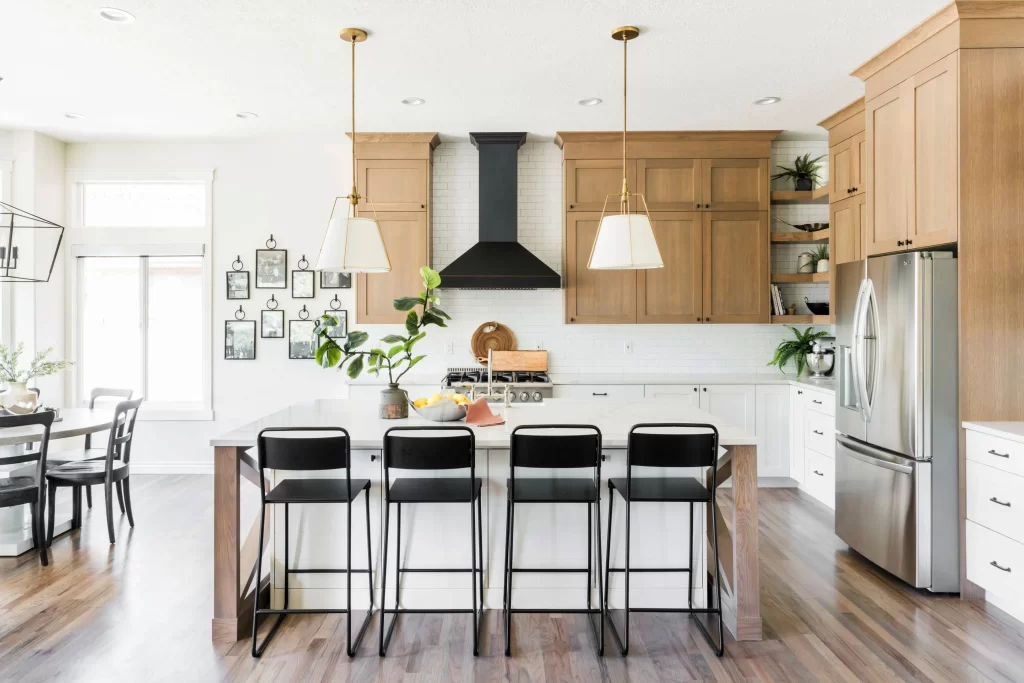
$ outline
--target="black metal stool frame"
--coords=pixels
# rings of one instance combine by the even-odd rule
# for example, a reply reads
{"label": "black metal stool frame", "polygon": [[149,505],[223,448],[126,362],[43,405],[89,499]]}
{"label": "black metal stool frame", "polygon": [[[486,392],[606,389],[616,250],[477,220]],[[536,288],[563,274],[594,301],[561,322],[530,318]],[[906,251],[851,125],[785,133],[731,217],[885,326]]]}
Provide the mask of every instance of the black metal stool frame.
{"label": "black metal stool frame", "polygon": [[[477,492],[475,471],[475,434],[468,426],[406,426],[389,428],[385,433],[383,447],[384,487],[384,524],[382,558],[382,600],[379,635],[379,656],[384,658],[400,614],[473,614],[473,655],[479,656],[480,631],[483,621],[483,601],[484,567],[482,527],[482,490]],[[413,568],[401,566],[401,512],[403,501],[391,501],[390,470],[392,466],[396,469],[421,469],[426,470],[469,469],[472,568]],[[471,573],[472,609],[425,609],[400,607],[401,573]],[[464,432],[469,438],[468,463],[461,460],[457,454],[448,454],[432,464],[426,459],[415,467],[409,467],[412,463],[400,457],[400,465],[393,464],[392,433],[403,432]],[[385,604],[390,507],[392,503],[397,504],[395,608],[387,609]],[[415,504],[456,504],[463,501],[437,501],[421,501]],[[394,615],[385,633],[386,614]],[[478,610],[477,590],[479,590],[479,606]],[[477,509],[474,515],[474,497]],[[431,437],[422,437],[427,442]]]}
{"label": "black metal stool frame", "polygon": [[[288,567],[289,533],[289,502],[266,501],[267,492],[265,486],[261,484],[261,498],[258,555],[255,578],[255,589],[252,637],[252,657],[260,657],[287,614],[343,614],[347,615],[346,638],[346,651],[349,657],[353,657],[369,625],[375,609],[370,523],[369,484],[353,495],[351,488],[351,440],[347,430],[341,427],[283,427],[279,428],[266,428],[259,433],[257,442],[260,482],[266,482],[264,472],[266,463],[265,440],[264,434],[271,432],[334,432],[344,435],[344,463],[347,496],[346,507],[347,542],[346,567],[341,569],[318,568],[314,569],[292,569]],[[285,513],[284,528],[284,604],[283,609],[259,608],[258,604],[261,585],[261,573],[264,539],[265,509],[268,504],[284,504]],[[288,575],[301,573],[312,574],[346,574],[346,609],[288,609]],[[368,569],[353,569],[351,536],[352,530],[352,503],[361,491],[364,495],[366,506],[367,551]],[[351,573],[368,573],[370,604],[353,646],[351,623]],[[261,642],[256,641],[260,615],[277,615],[277,619]]]}
{"label": "black metal stool frame", "polygon": [[[602,436],[600,429],[593,425],[571,424],[545,424],[541,425],[522,425],[515,428],[511,434],[510,451],[510,470],[506,517],[505,560],[503,594],[503,615],[505,630],[505,656],[511,656],[511,615],[519,613],[550,614],[586,614],[597,643],[599,657],[604,655],[605,591],[602,583],[601,552],[600,474],[600,464],[603,457],[601,448]],[[595,439],[594,464],[577,464],[573,462],[553,460],[549,463],[520,465],[526,467],[577,468],[593,466],[596,495],[593,501],[558,500],[530,501],[515,500],[515,468],[518,454],[516,434],[521,431],[563,430],[591,430]],[[518,568],[513,566],[514,534],[514,514],[515,504],[531,504],[535,502],[551,504],[588,504],[588,555],[586,568]],[[587,605],[585,609],[553,609],[513,608],[511,604],[512,576],[516,573],[587,573]],[[596,521],[598,599],[601,604],[599,609],[592,609],[592,577],[594,526],[595,517]],[[599,614],[600,628],[596,626],[590,616],[594,614]],[[568,438],[591,435],[572,435]]]}
{"label": "black metal stool frame", "polygon": [[[610,574],[604,585],[607,592],[611,572],[623,572],[625,577],[625,612],[624,637],[621,636],[609,611],[608,620],[610,630],[618,645],[622,656],[627,656],[629,644],[629,612],[705,614],[717,614],[719,624],[717,645],[700,619],[694,621],[704,637],[720,658],[724,652],[724,634],[721,604],[721,585],[719,573],[717,527],[714,507],[717,482],[717,457],[719,438],[718,430],[712,424],[678,423],[641,423],[633,426],[629,433],[627,448],[626,491],[618,493],[623,496],[626,507],[626,523],[625,568],[611,568],[611,536],[613,521],[613,503],[616,489],[609,478],[608,486],[610,493],[606,571]],[[710,470],[710,498],[707,502],[711,517],[714,555],[714,587],[717,591],[717,607],[712,607],[712,585],[707,585],[707,602],[710,607],[694,608],[692,602],[692,570],[694,562],[693,523],[694,504],[702,501],[692,501],[669,499],[662,500],[646,499],[636,502],[686,502],[689,506],[688,548],[690,564],[689,568],[630,568],[630,510],[632,502],[632,472],[635,450],[634,437],[638,429],[652,428],[697,428],[707,430],[711,433],[696,436],[711,436]],[[664,607],[650,608],[629,608],[629,577],[631,572],[642,573],[687,573],[687,608]],[[656,466],[688,467],[684,464],[673,465],[665,463],[669,458],[662,456],[645,460],[639,466],[649,464]],[[686,434],[665,434],[657,435],[677,438],[691,436]],[[662,460],[660,464],[654,464],[654,460]]]}

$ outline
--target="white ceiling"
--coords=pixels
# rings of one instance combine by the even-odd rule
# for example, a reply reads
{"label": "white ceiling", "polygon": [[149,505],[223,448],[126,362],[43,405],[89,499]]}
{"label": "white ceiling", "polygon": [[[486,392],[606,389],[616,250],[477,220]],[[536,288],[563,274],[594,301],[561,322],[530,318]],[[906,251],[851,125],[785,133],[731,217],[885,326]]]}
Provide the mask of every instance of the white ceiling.
{"label": "white ceiling", "polygon": [[[363,131],[434,131],[463,138],[470,130],[523,130],[546,137],[560,130],[613,130],[621,128],[621,45],[610,38],[612,28],[630,22],[644,32],[630,47],[630,129],[784,129],[799,135],[821,135],[815,123],[862,94],[861,84],[848,73],[949,1],[935,0],[501,0],[0,0],[0,127],[33,128],[69,140],[227,137],[287,133],[338,133],[348,128],[349,46],[338,39],[338,29],[351,25],[369,30],[370,40],[357,46],[358,126]],[[137,21],[121,26],[100,19],[96,10],[106,2],[134,13]],[[782,103],[764,108],[750,104],[755,97],[781,95]],[[575,103],[583,97],[603,97],[603,105],[585,108]],[[259,121],[237,120],[239,110],[259,113]],[[423,107],[402,105],[402,98],[424,97]],[[85,113],[86,119],[70,121],[63,116],[66,111]]]}

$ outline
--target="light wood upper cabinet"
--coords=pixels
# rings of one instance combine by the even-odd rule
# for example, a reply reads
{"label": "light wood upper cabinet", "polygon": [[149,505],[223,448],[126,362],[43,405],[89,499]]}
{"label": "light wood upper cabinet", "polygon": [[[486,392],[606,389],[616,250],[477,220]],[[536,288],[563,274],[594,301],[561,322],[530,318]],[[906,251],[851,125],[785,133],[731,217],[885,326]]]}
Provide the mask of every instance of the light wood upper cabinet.
{"label": "light wood upper cabinet", "polygon": [[425,211],[428,203],[429,169],[429,161],[422,159],[362,159],[357,161],[358,190],[362,196],[372,201],[372,206],[377,212],[412,211]]}
{"label": "light wood upper cabinet", "polygon": [[[607,199],[609,212],[619,211],[619,203],[616,197],[609,198],[608,195],[619,195],[622,189],[623,169],[622,159],[579,159],[564,161],[565,179],[565,207],[568,211],[601,212]],[[632,192],[635,192],[636,182],[636,160],[626,160],[627,179]]]}
{"label": "light wood upper cabinet", "polygon": [[701,196],[704,210],[723,211],[768,210],[770,201],[767,159],[701,159]]}
{"label": "light wood upper cabinet", "polygon": [[566,310],[567,323],[598,323],[607,324],[636,322],[636,304],[637,279],[635,270],[590,270],[587,266],[602,214],[598,212],[567,212],[566,219]]}
{"label": "light wood upper cabinet", "polygon": [[[416,293],[423,288],[418,268],[429,263],[427,217],[425,212],[378,212],[377,215],[381,231],[391,264],[391,271],[387,273],[357,275],[357,303],[356,320],[360,323],[403,323],[407,314],[394,309],[393,304],[394,299]],[[368,215],[365,210],[360,215]]]}
{"label": "light wood upper cabinet", "polygon": [[863,163],[862,157],[866,137],[866,133],[862,132],[830,148],[830,202],[837,202],[851,196],[865,192],[867,186],[862,177]]}
{"label": "light wood upper cabinet", "polygon": [[832,234],[832,250],[831,259],[834,265],[859,260],[865,257],[862,240],[863,240],[865,197],[863,193],[830,205],[830,223]]}
{"label": "light wood upper cabinet", "polygon": [[912,107],[913,175],[910,180],[910,192],[912,200],[908,208],[908,226],[907,243],[912,249],[957,242],[958,233],[958,53],[954,53],[918,73],[911,79],[907,106]]}
{"label": "light wood upper cabinet", "polygon": [[703,291],[703,310],[705,322],[720,323],[769,323],[768,213],[759,211],[739,212],[708,212],[703,215],[704,282]]}
{"label": "light wood upper cabinet", "polygon": [[866,221],[865,250],[867,256],[897,251],[903,249],[908,231],[908,172],[912,167],[912,151],[910,131],[912,110],[908,103],[912,95],[908,83],[895,88],[866,103],[867,177],[868,195]]}
{"label": "light wood upper cabinet", "polygon": [[637,323],[684,323],[693,324],[702,322],[703,254],[702,245],[703,227],[701,213],[692,212],[654,212],[650,213],[654,233],[664,265],[661,269],[637,270]]}
{"label": "light wood upper cabinet", "polygon": [[701,192],[701,159],[638,159],[636,163],[637,182],[635,191],[644,196],[648,211],[693,211],[702,209]]}

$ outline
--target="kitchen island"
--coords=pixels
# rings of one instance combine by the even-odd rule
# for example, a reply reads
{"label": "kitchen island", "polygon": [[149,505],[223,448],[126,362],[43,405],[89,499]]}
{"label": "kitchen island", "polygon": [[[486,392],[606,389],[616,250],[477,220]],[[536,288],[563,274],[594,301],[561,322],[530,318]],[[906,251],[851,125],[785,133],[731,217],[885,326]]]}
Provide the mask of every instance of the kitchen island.
{"label": "kitchen island", "polygon": [[[496,408],[505,413],[506,425],[474,429],[477,453],[477,476],[484,479],[485,608],[500,608],[510,433],[517,425],[594,424],[602,431],[602,509],[607,509],[607,477],[625,475],[627,431],[640,422],[710,423],[720,431],[719,485],[730,481],[733,499],[727,515],[716,505],[725,623],[736,640],[760,640],[757,480],[757,436],[680,400],[599,401],[554,399],[543,404]],[[259,431],[268,427],[343,426],[352,439],[352,476],[372,480],[370,523],[376,606],[382,605],[384,578],[379,575],[383,475],[380,455],[385,431],[394,426],[436,426],[414,414],[404,420],[380,420],[375,402],[351,400],[316,400],[292,406],[210,440],[215,449],[214,586],[213,639],[234,641],[249,636],[254,595],[268,590],[275,605],[282,601],[284,514],[275,517],[270,505],[267,512],[269,558],[264,563],[265,576],[255,577],[258,530],[258,486],[273,487],[273,475],[261,483],[253,449]],[[587,558],[586,512],[571,506],[528,506],[516,515],[516,566],[551,567],[577,566]],[[711,525],[698,510],[690,520],[686,504],[654,503],[632,507],[632,566],[688,566],[685,535],[695,529],[695,539],[708,535]],[[431,567],[470,565],[467,511],[454,505],[411,507],[401,548],[403,566]],[[344,567],[345,506],[296,506],[289,525],[291,567]],[[517,574],[512,595],[516,606],[579,607],[586,598],[586,582],[577,574]],[[402,575],[402,605],[426,608],[460,607],[470,603],[467,575],[428,572]],[[686,574],[631,575],[631,605],[683,606],[688,602]],[[343,606],[345,575],[292,575],[289,592],[290,607]],[[697,560],[689,590],[695,606],[705,606],[709,576],[705,543],[695,542]],[[624,506],[617,505],[611,544],[612,566],[623,567]],[[353,575],[353,609],[368,607],[367,574]],[[613,575],[609,593],[609,610],[621,607],[624,588],[621,573]],[[352,558],[367,557],[365,536],[353,532]],[[353,529],[365,529],[363,506],[353,506]],[[517,471],[517,476],[565,476],[548,470]],[[653,468],[636,476],[661,476],[666,473]],[[688,474],[705,479],[707,474],[694,469]],[[608,516],[600,521],[606,538]],[[590,590],[596,600],[596,578]]]}

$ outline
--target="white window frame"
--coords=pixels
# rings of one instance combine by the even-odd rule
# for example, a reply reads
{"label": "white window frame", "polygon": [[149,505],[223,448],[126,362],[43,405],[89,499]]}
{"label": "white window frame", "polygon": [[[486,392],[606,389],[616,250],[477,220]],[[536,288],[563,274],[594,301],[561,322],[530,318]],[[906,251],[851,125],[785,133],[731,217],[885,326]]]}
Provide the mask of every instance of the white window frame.
{"label": "white window frame", "polygon": [[[204,349],[202,375],[202,401],[198,403],[170,403],[144,402],[137,419],[155,421],[214,420],[212,382],[212,301],[213,291],[211,258],[213,171],[160,171],[134,170],[124,171],[68,170],[67,184],[70,230],[67,270],[71,275],[66,283],[69,312],[67,347],[76,364],[71,375],[70,399],[73,405],[85,406],[81,352],[82,312],[80,257],[202,256],[202,344]],[[84,227],[84,185],[103,182],[116,183],[204,183],[206,188],[206,226],[183,228]],[[143,355],[148,351],[145,336],[148,330],[143,327]],[[142,287],[147,286],[144,269]]]}

